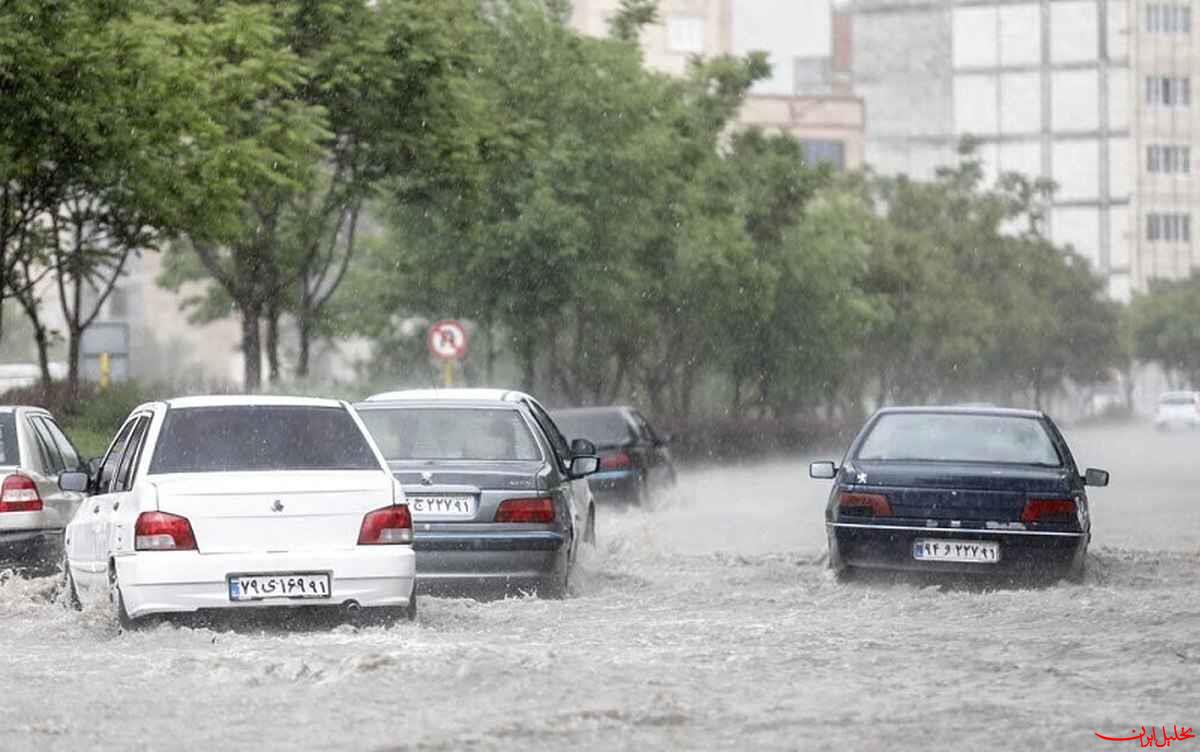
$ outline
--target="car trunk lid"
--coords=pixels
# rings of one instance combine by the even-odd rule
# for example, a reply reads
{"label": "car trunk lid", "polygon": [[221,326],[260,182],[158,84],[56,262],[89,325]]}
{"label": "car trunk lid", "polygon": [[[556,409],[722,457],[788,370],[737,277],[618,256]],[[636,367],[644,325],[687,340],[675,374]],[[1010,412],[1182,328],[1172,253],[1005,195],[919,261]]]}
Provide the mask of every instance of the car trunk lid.
{"label": "car trunk lid", "polygon": [[429,523],[466,525],[494,522],[497,505],[506,499],[536,496],[546,491],[545,465],[539,461],[437,461],[390,462],[395,478],[401,482],[413,514],[415,535],[419,538],[423,529],[429,529]]}
{"label": "car trunk lid", "polygon": [[373,471],[267,471],[235,473],[202,473],[167,475],[154,479],[160,511],[183,516],[190,520],[200,553],[264,552],[354,548],[365,513],[393,503],[393,483],[384,473]]}

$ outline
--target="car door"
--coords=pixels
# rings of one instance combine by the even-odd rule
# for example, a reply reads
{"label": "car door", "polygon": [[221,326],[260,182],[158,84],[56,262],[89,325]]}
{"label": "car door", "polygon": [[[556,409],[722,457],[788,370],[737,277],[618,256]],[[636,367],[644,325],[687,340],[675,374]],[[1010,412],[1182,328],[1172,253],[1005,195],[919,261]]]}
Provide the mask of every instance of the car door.
{"label": "car door", "polygon": [[633,410],[631,416],[637,429],[640,441],[646,445],[647,465],[650,470],[652,482],[659,488],[671,485],[674,481],[673,465],[666,443],[660,438],[640,412]]}
{"label": "car door", "polygon": [[581,516],[587,514],[590,489],[585,479],[571,479],[569,470],[571,462],[571,453],[569,444],[548,413],[541,405],[531,398],[526,398],[524,401],[535,421],[549,440],[562,484],[573,526],[572,545],[572,558],[578,545],[579,533],[585,529],[586,520]]}
{"label": "car door", "polygon": [[57,479],[64,471],[77,471],[82,469],[78,452],[48,414],[34,413],[27,415],[26,419],[47,465],[45,476],[35,479],[45,508],[52,511],[47,524],[63,529],[71,519],[85,495],[81,493],[61,490]]}
{"label": "car door", "polygon": [[66,549],[71,572],[81,596],[86,599],[100,592],[107,592],[107,553],[100,539],[102,533],[101,510],[105,504],[112,504],[109,489],[124,457],[130,436],[141,415],[137,414],[127,419],[110,445],[91,484],[92,496],[80,506],[68,527],[66,538]]}
{"label": "car door", "polygon": [[104,564],[118,550],[125,536],[132,536],[132,531],[124,530],[120,521],[125,518],[120,514],[122,506],[130,503],[131,492],[137,479],[136,475],[146,446],[153,414],[145,411],[137,415],[121,458],[106,493],[100,500],[97,524],[98,541]]}

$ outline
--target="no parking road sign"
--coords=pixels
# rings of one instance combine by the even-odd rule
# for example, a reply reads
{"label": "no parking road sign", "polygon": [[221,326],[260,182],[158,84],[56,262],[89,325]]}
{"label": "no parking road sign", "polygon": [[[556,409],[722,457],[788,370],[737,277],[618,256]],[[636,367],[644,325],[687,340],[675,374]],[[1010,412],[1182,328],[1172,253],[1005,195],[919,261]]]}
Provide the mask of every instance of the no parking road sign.
{"label": "no parking road sign", "polygon": [[466,330],[460,322],[452,320],[442,320],[432,325],[429,330],[427,340],[428,348],[432,356],[438,359],[446,361],[453,361],[462,359],[466,355],[468,342]]}

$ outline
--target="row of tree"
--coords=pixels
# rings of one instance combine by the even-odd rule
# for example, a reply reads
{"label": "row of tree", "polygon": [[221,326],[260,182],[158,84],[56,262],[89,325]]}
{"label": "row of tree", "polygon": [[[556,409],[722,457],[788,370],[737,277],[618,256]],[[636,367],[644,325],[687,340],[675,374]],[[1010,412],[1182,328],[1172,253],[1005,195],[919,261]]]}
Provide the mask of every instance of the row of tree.
{"label": "row of tree", "polygon": [[[841,174],[808,162],[801,143],[789,136],[734,128],[749,87],[770,73],[764,55],[694,60],[683,78],[648,72],[636,43],[643,25],[656,22],[653,0],[624,0],[607,39],[584,37],[570,28],[564,0],[174,0],[12,1],[0,13],[0,295],[17,300],[33,324],[46,363],[45,293],[52,290],[67,323],[72,387],[78,382],[78,340],[135,254],[164,250],[166,286],[203,285],[187,302],[196,322],[235,315],[241,322],[246,389],[260,389],[264,359],[271,381],[308,376],[313,341],[359,335],[375,343],[370,371],[396,381],[422,370],[421,343],[405,321],[450,316],[473,321],[484,345],[471,356],[479,381],[513,381],[563,402],[642,401],[683,417],[713,405],[778,415],[817,410],[860,411],[863,401],[1025,396],[1035,402],[1067,381],[1098,383],[1129,362],[1119,311],[1083,258],[1046,240],[1041,219],[1053,186],[1010,175],[986,185],[971,149],[930,182]],[[299,344],[290,363],[280,343],[285,335]]]}

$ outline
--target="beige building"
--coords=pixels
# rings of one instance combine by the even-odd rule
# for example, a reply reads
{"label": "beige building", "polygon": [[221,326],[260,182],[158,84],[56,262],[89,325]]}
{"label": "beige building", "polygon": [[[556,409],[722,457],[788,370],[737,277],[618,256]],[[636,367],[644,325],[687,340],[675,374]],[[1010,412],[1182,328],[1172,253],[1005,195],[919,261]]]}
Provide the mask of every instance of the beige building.
{"label": "beige building", "polygon": [[[743,110],[740,123],[792,134],[800,140],[810,161],[832,163],[835,167],[853,169],[863,165],[865,112],[862,100],[849,94],[850,39],[833,14],[829,0],[662,0],[659,4],[659,22],[644,28],[641,41],[647,66],[672,75],[683,75],[691,57],[766,51],[772,66],[772,77],[756,85]],[[577,30],[599,37],[609,33],[609,22],[619,6],[619,0],[575,0],[573,22]]]}
{"label": "beige building", "polygon": [[1133,103],[1133,161],[1136,166],[1134,213],[1136,220],[1131,236],[1136,284],[1143,290],[1153,278],[1177,279],[1187,277],[1200,266],[1195,223],[1200,175],[1191,158],[1200,143],[1200,102],[1194,102],[1192,82],[1200,73],[1200,45],[1196,40],[1195,15],[1197,8],[1194,0],[1130,0],[1130,30],[1133,84],[1129,93]]}

